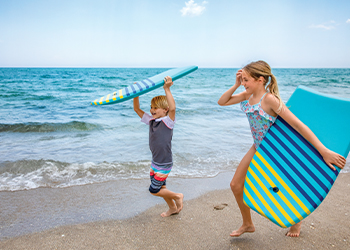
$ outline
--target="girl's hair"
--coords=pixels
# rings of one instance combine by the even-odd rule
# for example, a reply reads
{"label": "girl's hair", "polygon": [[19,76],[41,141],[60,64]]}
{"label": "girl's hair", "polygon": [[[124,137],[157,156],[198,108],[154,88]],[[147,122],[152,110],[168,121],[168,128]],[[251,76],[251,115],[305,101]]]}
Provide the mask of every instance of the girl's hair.
{"label": "girl's hair", "polygon": [[[167,99],[165,95],[162,95],[154,97],[151,101],[151,107],[158,108],[168,109],[169,107],[168,102],[167,104]],[[168,115],[168,112],[167,113]]]}
{"label": "girl's hair", "polygon": [[[250,76],[257,80],[262,76],[263,77],[265,81],[264,85],[266,90],[275,96],[279,101],[279,107],[277,111],[277,115],[278,114],[282,111],[282,104],[283,104],[280,96],[279,93],[277,81],[275,77],[271,72],[271,67],[265,61],[259,60],[260,61],[253,62],[243,67],[243,70],[247,72]],[[269,79],[270,77],[270,81],[269,83]]]}

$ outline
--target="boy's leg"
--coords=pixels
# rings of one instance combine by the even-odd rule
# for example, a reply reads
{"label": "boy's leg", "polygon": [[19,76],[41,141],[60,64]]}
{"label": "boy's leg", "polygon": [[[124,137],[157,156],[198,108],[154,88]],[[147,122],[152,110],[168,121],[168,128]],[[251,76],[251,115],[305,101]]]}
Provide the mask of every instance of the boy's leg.
{"label": "boy's leg", "polygon": [[233,193],[235,197],[241,213],[243,221],[242,225],[239,229],[232,232],[229,236],[237,237],[246,232],[254,232],[255,228],[251,218],[250,208],[245,205],[243,201],[243,195],[244,183],[248,168],[251,161],[256,151],[255,147],[253,145],[243,158],[237,168],[233,178],[230,185]]}
{"label": "boy's leg", "polygon": [[175,193],[167,189],[166,186],[162,186],[162,187],[158,193],[152,193],[153,195],[161,197],[165,200],[169,207],[169,209],[168,211],[161,214],[162,217],[166,217],[171,215],[179,213],[182,210],[183,206],[183,197],[184,197],[182,193]]}

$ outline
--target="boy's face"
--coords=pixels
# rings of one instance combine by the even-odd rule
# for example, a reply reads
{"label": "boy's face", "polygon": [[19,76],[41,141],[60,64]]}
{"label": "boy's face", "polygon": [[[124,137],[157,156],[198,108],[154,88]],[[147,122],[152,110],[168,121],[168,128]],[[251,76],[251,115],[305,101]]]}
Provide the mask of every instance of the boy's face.
{"label": "boy's face", "polygon": [[165,117],[167,114],[168,109],[160,108],[156,107],[152,107],[151,105],[150,113],[151,113],[153,118],[156,119],[163,117]]}

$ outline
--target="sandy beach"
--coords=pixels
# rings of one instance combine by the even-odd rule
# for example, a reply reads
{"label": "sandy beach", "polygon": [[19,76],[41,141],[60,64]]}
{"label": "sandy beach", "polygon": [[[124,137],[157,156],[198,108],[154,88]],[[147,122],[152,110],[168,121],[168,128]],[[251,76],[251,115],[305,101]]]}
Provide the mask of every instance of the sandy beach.
{"label": "sandy beach", "polygon": [[161,203],[131,218],[119,220],[98,221],[88,223],[57,227],[45,231],[4,239],[0,243],[0,249],[350,249],[350,208],[349,204],[350,198],[350,174],[346,173],[340,175],[327,197],[317,210],[304,220],[300,237],[295,239],[284,236],[287,230],[280,228],[261,216],[253,212],[253,218],[256,228],[256,233],[245,234],[238,238],[233,238],[229,236],[232,230],[237,229],[241,224],[241,217],[233,196],[229,189],[217,190],[206,193],[197,198],[190,200],[185,199],[183,212],[164,219],[160,215],[166,208],[165,204]]}

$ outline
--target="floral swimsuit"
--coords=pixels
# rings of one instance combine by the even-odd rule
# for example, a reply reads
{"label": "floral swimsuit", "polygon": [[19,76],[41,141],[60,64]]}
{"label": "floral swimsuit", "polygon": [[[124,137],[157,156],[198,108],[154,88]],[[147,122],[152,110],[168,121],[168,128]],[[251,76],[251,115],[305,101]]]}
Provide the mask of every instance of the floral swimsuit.
{"label": "floral swimsuit", "polygon": [[254,145],[256,149],[257,149],[265,136],[267,132],[274,122],[275,122],[276,118],[268,114],[262,109],[261,104],[262,99],[263,99],[267,92],[261,98],[259,103],[252,105],[249,104],[249,99],[241,102],[240,105],[243,112],[245,112],[248,118],[252,134],[254,141]]}

